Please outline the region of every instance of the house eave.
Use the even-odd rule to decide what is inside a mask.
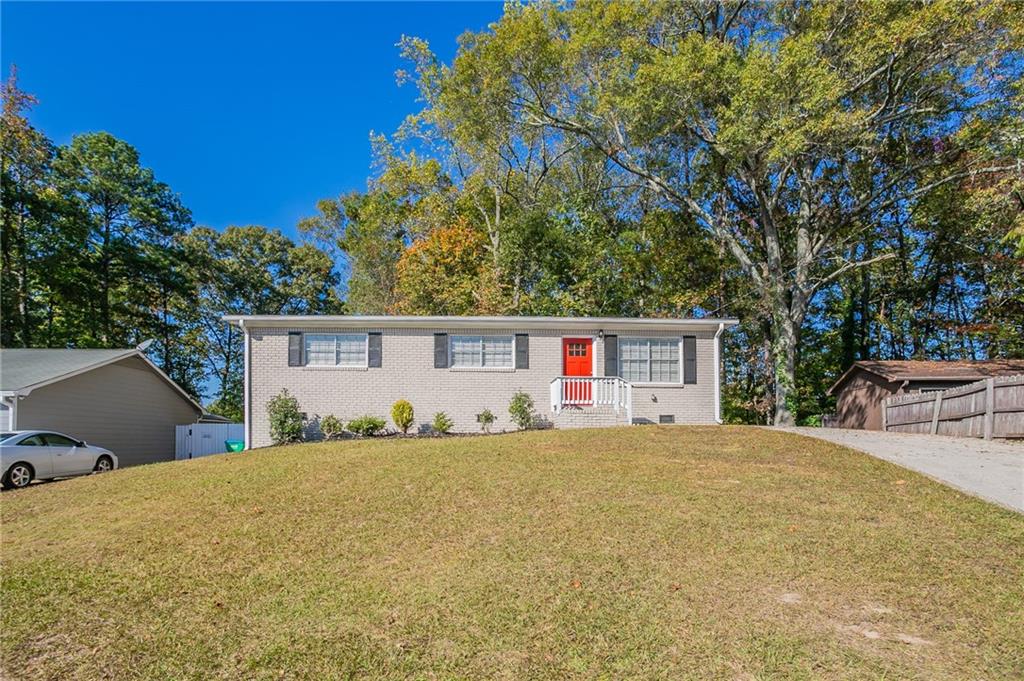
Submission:
[[[902,376],[897,380],[912,382],[939,382],[962,381],[973,382],[980,381],[994,376],[984,375],[967,375],[945,376],[936,376],[932,375],[924,376]]]
[[[227,323],[250,328],[366,328],[519,329],[530,330],[555,329],[620,331],[641,330],[717,331],[721,327],[733,326],[739,321],[731,318],[711,318],[695,319],[661,318],[571,317],[413,316],[374,316],[350,315],[340,316],[318,315],[225,315],[221,319]]]

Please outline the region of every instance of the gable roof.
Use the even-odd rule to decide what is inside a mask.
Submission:
[[[739,321],[731,318],[649,318],[589,317],[485,316],[314,315],[224,315],[221,320],[239,326],[266,328],[413,328],[428,329],[433,328],[536,329],[591,329],[605,327],[621,330],[669,329],[686,330],[714,330],[721,326],[733,326]]]
[[[138,357],[153,371],[173,388],[202,415],[202,407],[176,383],[146,357],[139,348],[123,349],[0,349],[0,391],[5,393],[26,394],[37,388],[131,357]]]
[[[858,371],[865,371],[881,377],[888,381],[916,381],[920,382],[935,381],[975,381],[994,376],[1024,374],[1024,360],[982,360],[978,361],[962,360],[936,361],[918,360],[862,360],[854,363],[835,383],[827,392],[830,396]]]

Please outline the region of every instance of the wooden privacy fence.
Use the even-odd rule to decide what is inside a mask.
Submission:
[[[1024,374],[991,378],[948,390],[900,395],[886,399],[883,406],[883,429],[889,432],[920,433],[966,437],[1001,438],[1024,438]]]

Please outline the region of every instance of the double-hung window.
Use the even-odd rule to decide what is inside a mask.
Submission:
[[[679,340],[670,338],[662,339],[636,339],[624,338],[619,340],[619,353],[620,359],[619,376],[627,381],[641,383],[678,383],[680,379]]]
[[[367,334],[305,334],[305,356],[307,366],[313,366],[367,367]]]
[[[457,368],[514,368],[513,336],[452,336],[450,345],[451,353],[451,366]]]

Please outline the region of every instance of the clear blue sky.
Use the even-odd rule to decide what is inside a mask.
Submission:
[[[452,58],[461,32],[481,29],[501,16],[501,3],[45,3],[4,2],[0,11],[4,76],[12,63],[18,64],[20,86],[40,99],[31,121],[57,143],[67,143],[75,133],[105,130],[139,149],[144,163],[181,195],[197,223],[222,228],[230,224],[261,224],[293,233],[298,218],[312,213],[315,200],[366,186],[370,160],[368,138],[370,131],[392,133],[404,117],[417,109],[413,87],[396,85],[394,71],[405,66],[395,45],[403,34],[424,37],[444,60]]]

